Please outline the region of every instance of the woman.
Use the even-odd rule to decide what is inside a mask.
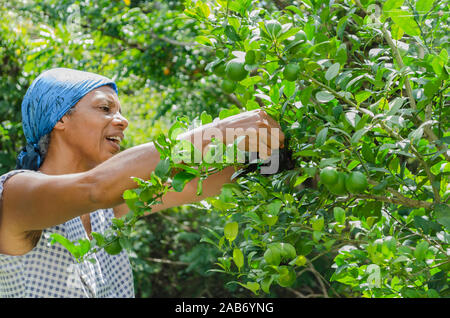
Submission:
[[[92,73],[62,68],[45,71],[35,79],[25,95],[22,105],[23,127],[28,146],[19,154],[17,168],[0,177],[0,297],[134,297],[132,271],[125,251],[113,256],[101,251],[95,254],[96,262],[77,263],[68,251],[58,244],[49,244],[48,236],[52,233],[58,233],[72,240],[90,237],[91,231],[103,232],[110,226],[112,217],[120,217],[128,213],[122,195],[125,190],[138,187],[131,177],[148,178],[160,160],[159,153],[151,142],[130,148],[119,153],[120,145],[129,122],[122,116],[116,84],[108,78]],[[205,138],[212,130],[221,132],[225,143],[230,144],[236,136],[228,137],[225,131],[231,129],[257,129],[263,127],[269,129],[268,139],[259,138],[256,143],[251,141],[245,144],[246,150],[259,150],[252,148],[259,143],[275,150],[284,138],[282,132],[273,146],[270,141],[270,133],[279,132],[279,125],[263,111],[255,110],[223,119],[187,132],[178,137],[190,140],[201,152],[205,150],[212,138]],[[182,192],[169,192],[162,199],[163,203],[155,206],[152,212],[201,200],[220,193],[222,185],[230,180],[235,168],[229,167],[205,179],[201,196],[196,195],[196,178],[188,183]]]

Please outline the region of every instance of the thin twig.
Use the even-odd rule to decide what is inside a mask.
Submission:
[[[179,261],[173,261],[165,259],[161,259],[149,257],[146,257],[145,260],[156,263],[168,264],[172,265],[183,266],[187,266],[190,264],[188,263],[187,263]]]

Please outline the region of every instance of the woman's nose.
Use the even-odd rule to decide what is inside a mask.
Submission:
[[[117,112],[114,116],[114,120],[115,124],[122,126],[123,126],[123,129],[126,129],[128,125],[128,120],[119,112]]]

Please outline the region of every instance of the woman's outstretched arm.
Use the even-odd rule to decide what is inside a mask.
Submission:
[[[136,188],[136,184],[131,177],[148,178],[160,160],[160,155],[153,143],[145,143],[125,150],[88,171],[80,173],[61,175],[47,175],[34,172],[20,173],[10,178],[5,185],[4,189],[2,210],[0,214],[0,232],[7,228],[9,233],[18,235],[28,231],[42,229],[59,224],[73,218],[97,209],[114,207],[124,202],[122,195],[125,190]],[[201,150],[210,142],[210,138],[203,138],[211,128],[223,132],[225,144],[234,141],[226,138],[225,129],[253,129],[266,128],[270,131],[279,129],[278,124],[263,111],[255,110],[226,118],[216,123],[200,127],[181,136],[192,141]],[[217,194],[225,180],[233,173],[229,168],[209,180],[211,186],[204,187],[204,194],[200,197],[196,197],[196,180],[191,181],[183,192],[171,194],[165,198],[167,207],[183,204]],[[283,143],[283,134],[279,132],[279,144]],[[272,148],[277,146],[268,144]]]

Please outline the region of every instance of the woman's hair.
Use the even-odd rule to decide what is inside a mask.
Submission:
[[[51,136],[51,132],[41,137],[38,142],[39,152],[41,156],[42,160],[42,162],[44,161],[47,154],[50,143]],[[65,115],[69,116],[73,114],[76,111],[75,106],[74,106],[68,110],[65,114]]]

